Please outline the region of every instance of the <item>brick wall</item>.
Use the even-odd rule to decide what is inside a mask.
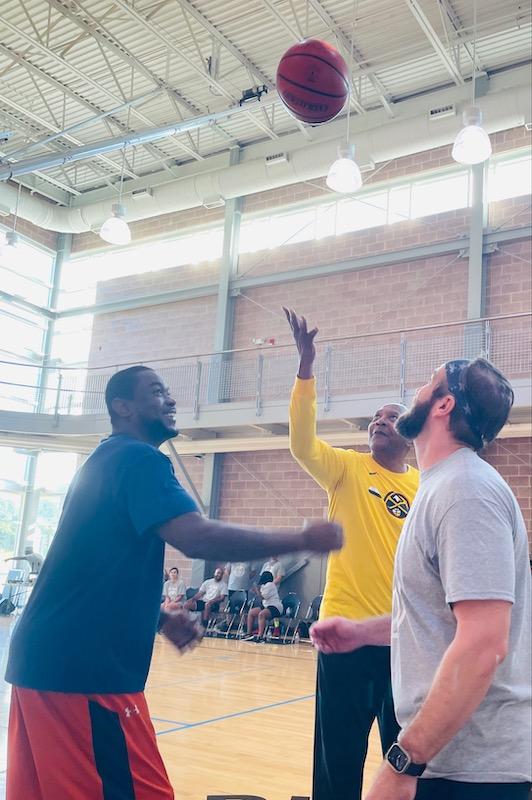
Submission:
[[[233,347],[251,347],[251,338],[274,336],[277,344],[290,343],[291,336],[281,309],[282,305],[292,306],[307,317],[310,323],[320,328],[320,338],[354,335],[380,330],[384,331],[404,327],[444,322],[463,319],[466,311],[467,262],[461,259],[449,263],[451,259],[447,257],[387,266],[295,282],[245,290],[243,294],[251,300],[237,297]]]
[[[31,240],[52,250],[57,250],[57,245],[58,235],[56,232],[47,230],[36,226],[20,217],[16,221],[16,228],[17,232]],[[2,225],[9,229],[13,229],[14,217],[11,215],[1,218]]]
[[[269,451],[228,454],[224,457],[220,512],[220,519],[248,525],[270,527],[299,527],[305,519],[321,519],[327,506],[326,494],[299,466],[288,451]],[[525,519],[529,536],[532,543],[532,474],[530,458],[530,438],[498,440],[491,444],[484,455],[485,459],[497,469],[509,484],[516,495]],[[415,466],[415,456],[412,450],[408,461]],[[367,447],[354,447],[360,451],[368,451]],[[350,446],[347,433],[345,446]]]
[[[161,305],[95,316],[89,359],[90,367],[99,367],[121,364],[152,361],[209,352],[212,350],[216,309],[216,296],[199,298],[184,302]]]

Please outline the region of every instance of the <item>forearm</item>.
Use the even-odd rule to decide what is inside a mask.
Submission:
[[[300,357],[299,367],[297,377],[304,380],[310,379],[314,377],[313,367],[314,359],[304,355]]]
[[[366,646],[389,646],[391,638],[391,615],[375,617],[359,621],[356,623],[360,628],[362,640]]]
[[[427,763],[444,747],[445,747],[464,725],[483,700],[492,682],[496,670],[502,659],[492,647],[480,648],[476,642],[459,642],[455,639],[446,652],[441,662],[428,695],[416,716],[401,736],[401,743],[415,763]]]
[[[305,549],[305,541],[304,532],[298,531],[280,532],[276,530],[267,531],[215,521],[206,520],[200,535],[180,536],[180,541],[176,546],[189,557],[202,559],[219,560],[249,561],[255,559],[264,558],[274,553],[289,553]]]

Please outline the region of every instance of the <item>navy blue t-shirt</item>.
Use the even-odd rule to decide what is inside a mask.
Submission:
[[[101,443],[80,469],[68,491],[56,534],[28,603],[13,633],[5,680],[16,685],[37,690],[76,693],[131,693],[143,690],[149,668],[160,606],[163,569],[164,544],[153,528],[172,518],[197,510],[197,505],[177,481],[170,460],[155,448],[126,435],[112,435]]]

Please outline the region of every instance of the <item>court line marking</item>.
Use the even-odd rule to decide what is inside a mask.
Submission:
[[[152,721],[168,723],[168,724],[172,724],[178,726],[187,726],[189,723],[184,722],[180,721],[170,720],[151,716]]]
[[[314,698],[315,694],[312,694],[277,702],[271,704],[225,715],[201,721],[188,724],[180,727],[158,732],[155,736],[160,736],[170,733],[197,727],[229,719],[267,710],[273,708],[307,700]]]

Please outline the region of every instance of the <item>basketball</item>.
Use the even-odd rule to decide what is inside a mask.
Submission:
[[[297,119],[308,124],[315,125],[328,122],[337,116],[343,108],[349,93],[349,72],[345,61],[337,49],[327,42],[316,39],[310,39],[294,45],[286,51],[279,62],[276,78],[276,84],[279,95],[287,110]]]

